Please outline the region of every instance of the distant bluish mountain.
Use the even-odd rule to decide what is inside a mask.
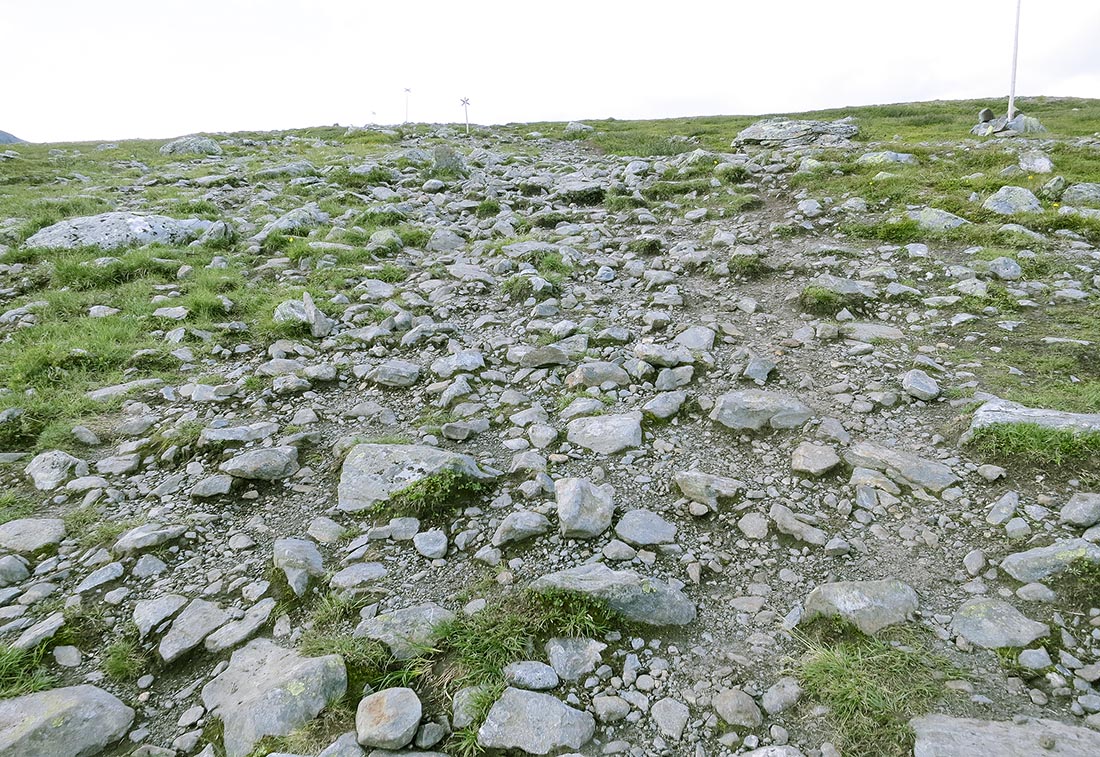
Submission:
[[[22,140],[9,133],[0,130],[0,144],[8,144],[21,143],[25,140]]]

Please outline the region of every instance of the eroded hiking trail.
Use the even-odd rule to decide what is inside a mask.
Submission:
[[[1036,135],[908,144],[858,142],[856,121],[757,124],[722,152],[671,139],[669,156],[602,155],[579,123],[550,138],[507,126],[466,137],[445,126],[191,137],[170,143],[11,148],[0,164],[10,195],[0,208],[0,450],[0,585],[0,755],[360,755],[481,752],[708,755],[1100,754],[1100,697],[1100,361],[1100,139]]]

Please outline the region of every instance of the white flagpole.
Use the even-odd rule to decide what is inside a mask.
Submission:
[[[1015,95],[1017,64],[1020,21],[1020,15],[1022,0],[1017,0],[1016,18],[1012,62],[1010,94],[1007,117],[1010,121],[1015,115]]]
[[[466,134],[469,135],[470,130],[469,125],[468,110],[469,102],[469,98],[462,98],[461,103],[464,109],[466,130]]]

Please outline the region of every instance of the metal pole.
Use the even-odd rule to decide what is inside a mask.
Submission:
[[[411,89],[405,88],[406,101],[405,114],[405,123],[409,123],[409,98]]]
[[[1010,94],[1007,117],[1010,121],[1015,116],[1015,95],[1017,64],[1020,21],[1020,15],[1022,0],[1017,0],[1016,18],[1012,62]]]

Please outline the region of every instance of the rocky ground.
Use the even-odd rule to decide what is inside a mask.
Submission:
[[[660,154],[601,149],[600,133],[584,123],[474,131],[428,126],[187,137],[173,142],[11,147],[0,155],[0,377],[0,640],[0,755],[325,755],[501,752],[659,755],[1100,754],[1100,294],[1100,134],[1060,133],[869,142],[858,117],[844,121],[762,122],[717,145],[684,132],[655,139]]]

